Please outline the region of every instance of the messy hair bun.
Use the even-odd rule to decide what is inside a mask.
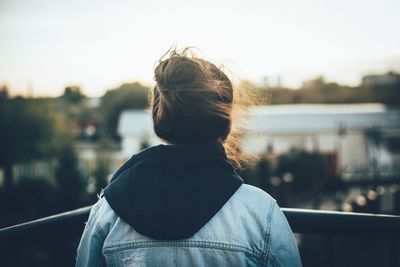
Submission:
[[[217,141],[223,144],[228,157],[235,165],[239,165],[240,151],[237,140],[234,140],[236,135],[232,133],[232,114],[234,103],[234,91],[232,83],[226,74],[212,63],[208,61],[195,57],[190,49],[187,48],[181,51],[171,51],[161,59],[155,69],[154,77],[156,84],[151,93],[151,106],[154,129],[157,136],[169,143],[176,144],[185,144],[212,141]]]

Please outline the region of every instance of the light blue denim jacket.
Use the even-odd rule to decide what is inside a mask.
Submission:
[[[279,267],[283,266],[294,267],[301,266],[300,258],[294,236],[284,215],[273,198],[263,191],[255,187],[243,184],[213,218],[189,239],[169,241],[160,241],[149,238],[136,232],[133,228],[118,217],[108,204],[105,198],[101,198],[92,208],[78,248],[76,266],[82,267],[91,266],[268,266]]]

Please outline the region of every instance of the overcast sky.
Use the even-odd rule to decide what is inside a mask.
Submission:
[[[304,80],[323,74],[327,79],[351,85],[358,84],[362,75],[375,72],[379,73],[392,69],[400,71],[400,0],[261,0],[225,1],[211,0],[195,1],[117,0],[113,1],[91,0],[0,0],[0,84],[7,84],[13,93],[25,94],[30,83],[35,96],[49,95],[54,96],[61,94],[65,85],[74,84],[81,85],[85,93],[91,96],[100,96],[108,89],[125,82],[140,81],[151,85],[154,62],[172,45],[183,46],[194,46],[200,49],[202,56],[218,64],[223,63],[239,77],[259,82],[266,76],[272,84],[279,75],[285,85],[296,87]]]

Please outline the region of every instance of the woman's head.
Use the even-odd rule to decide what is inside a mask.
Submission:
[[[155,133],[162,139],[173,144],[185,144],[212,141],[218,141],[224,144],[225,149],[232,162],[238,163],[239,155],[239,147],[235,135],[231,133],[232,123],[232,116],[234,101],[234,91],[232,83],[225,73],[212,63],[194,56],[189,49],[185,49],[181,52],[172,51],[165,57],[161,59],[155,69],[154,79],[156,83],[151,95],[151,108]]]
[[[228,137],[231,126],[231,115],[233,100],[233,92],[232,83],[226,75],[212,63],[192,56],[188,56],[188,50],[184,50],[182,53],[170,52],[169,57],[160,61],[155,70],[155,78],[156,84],[153,90],[152,103],[152,113],[155,133],[161,138],[167,142],[176,144],[195,143],[216,140],[224,141]]]

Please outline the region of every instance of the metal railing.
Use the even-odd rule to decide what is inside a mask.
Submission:
[[[396,241],[397,243],[400,239],[400,216],[367,214],[363,213],[353,213],[315,210],[283,208],[283,211],[295,233],[313,234],[317,234],[333,236],[349,236],[370,237]],[[90,206],[16,225],[6,228],[0,229],[0,248],[4,251],[11,249],[49,242],[56,239],[59,241],[65,239],[77,238],[81,235],[91,207]]]

